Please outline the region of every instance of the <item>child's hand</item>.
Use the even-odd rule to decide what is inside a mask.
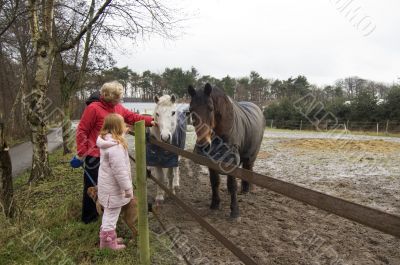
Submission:
[[[125,190],[125,198],[133,198],[133,190],[131,189],[129,190]]]

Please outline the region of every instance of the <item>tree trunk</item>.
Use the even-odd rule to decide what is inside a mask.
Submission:
[[[52,68],[55,56],[55,42],[53,38],[54,0],[45,1],[29,0],[28,2],[30,25],[30,30],[35,60],[34,68],[35,70],[32,88],[32,92],[24,97],[24,101],[27,105],[28,109],[28,121],[31,131],[31,139],[33,147],[32,168],[29,182],[45,179],[52,173],[49,165],[47,133],[48,116],[46,114],[46,110],[48,102],[46,95],[48,88]],[[42,11],[40,14],[38,10]]]
[[[71,109],[72,103],[71,96],[69,95],[67,97],[63,97],[62,105],[63,109],[62,134],[63,142],[63,154],[65,155],[71,153],[71,142],[72,144],[71,137],[74,137],[71,133],[71,128],[72,126],[71,121],[71,117],[72,107]],[[61,84],[62,87],[65,84]]]
[[[30,182],[44,179],[52,173],[49,164],[48,153],[47,130],[48,118],[46,115],[46,104],[48,103],[46,95],[54,59],[54,45],[47,39],[43,37],[37,41],[36,58],[36,64],[37,68],[35,73],[32,91],[27,102],[29,107],[28,114],[28,121],[32,134],[33,154],[31,175],[29,180]]]
[[[29,182],[32,182],[38,180],[42,180],[51,174],[51,170],[49,164],[48,150],[47,133],[47,129],[45,124],[38,125],[31,126],[32,132],[33,157],[32,158],[32,169],[30,177]]]
[[[8,131],[7,135],[11,135],[14,132],[16,120],[15,119],[15,114],[17,107],[19,104],[21,100],[23,92],[23,88],[25,81],[25,72],[23,72],[22,75],[20,83],[20,87],[18,91],[10,112],[6,127],[8,127]]]
[[[0,174],[1,178],[0,183],[0,208],[7,217],[11,217],[14,215],[13,192],[12,169],[11,159],[9,153],[9,149],[4,138],[4,131],[3,124],[0,124]]]
[[[29,37],[25,33],[23,35],[24,29],[28,28],[28,23],[24,21],[21,25],[17,25],[13,27],[13,31],[18,43],[18,50],[20,55],[21,73],[21,77],[19,90],[19,94],[20,98],[17,98],[11,111],[11,118],[14,126],[15,122],[14,115],[16,111],[14,108],[19,106],[20,117],[19,125],[19,129],[23,129],[23,131],[27,131],[28,126],[26,121],[26,117],[28,117],[28,105],[24,101],[25,95],[29,93],[30,86],[28,86],[29,82],[28,81],[30,74],[28,71],[28,60],[29,62],[28,53],[28,49],[27,45]]]

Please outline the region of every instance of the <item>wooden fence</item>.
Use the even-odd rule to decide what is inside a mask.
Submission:
[[[162,142],[150,137],[149,142],[171,152],[191,160],[196,163],[209,167],[218,171],[229,172],[230,175],[278,193],[301,202],[308,204],[325,211],[329,212],[383,232],[400,238],[400,216],[385,212],[329,195],[264,175],[255,172],[225,164],[195,153],[187,151],[166,143]],[[189,214],[204,228],[244,263],[253,265],[257,263],[250,257],[203,218],[199,215],[195,211],[176,196],[162,183],[160,183],[147,169],[147,177],[153,181],[169,194],[176,204]],[[136,148],[136,152],[145,152],[145,148]],[[137,130],[136,133],[143,133],[142,130]],[[142,165],[145,165],[145,161],[141,161]],[[147,208],[147,205],[142,206]]]

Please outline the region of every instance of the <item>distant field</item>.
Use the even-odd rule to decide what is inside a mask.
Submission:
[[[340,134],[347,135],[345,134],[354,135],[365,135],[369,136],[390,137],[399,137],[400,139],[400,133],[388,133],[390,134],[381,133],[377,134],[376,132],[366,131],[353,131],[337,130],[327,130],[329,131],[322,130],[318,131],[314,130],[303,130],[293,129],[295,130],[287,129],[279,129],[267,127],[264,129],[267,131],[280,132],[284,132],[305,133],[312,133],[319,134],[317,133],[330,134]]]

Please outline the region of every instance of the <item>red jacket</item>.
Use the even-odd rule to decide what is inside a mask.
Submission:
[[[109,113],[117,113],[121,115],[124,119],[126,123],[131,125],[136,122],[141,120],[145,120],[145,125],[150,126],[153,119],[151,116],[143,116],[130,111],[123,107],[121,104],[113,105],[102,100],[92,103],[86,107],[84,111],[78,126],[76,134],[77,152],[80,157],[91,156],[95,157],[99,157],[100,153],[98,148],[96,145],[96,141],[105,118]]]

